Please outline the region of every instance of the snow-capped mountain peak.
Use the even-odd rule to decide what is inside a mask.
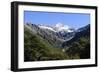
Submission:
[[[54,26],[57,28],[64,27],[64,24],[60,23],[58,23]]]
[[[47,25],[41,24],[36,24],[38,25],[34,24],[29,24],[27,25],[31,28],[30,29],[32,28],[32,31],[35,30],[36,33],[39,33],[37,32],[36,31],[40,31],[44,32],[43,35],[46,35],[44,33],[48,34],[49,35],[53,36],[60,39],[62,41],[67,41],[73,38],[75,34],[75,30],[73,28],[69,28],[69,26],[68,25],[64,25],[64,24],[59,23],[54,26]]]
[[[67,25],[65,25],[61,23],[57,23],[54,28],[57,32],[64,32],[62,31],[67,32],[72,32],[74,31],[69,29],[71,28]]]
[[[54,27],[52,27],[44,25],[39,25],[38,24],[39,28],[43,29],[47,29],[55,32],[63,32],[61,33],[68,32],[73,32],[73,28],[72,30],[68,25],[65,25],[61,23],[57,23]]]

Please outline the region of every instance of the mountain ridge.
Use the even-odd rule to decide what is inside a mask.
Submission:
[[[79,38],[85,35],[91,35],[89,34],[90,28],[90,24],[87,25],[76,30],[72,28],[67,27],[66,30],[63,24],[59,23],[59,26],[58,24],[54,27],[52,27],[44,25],[41,25],[37,24],[39,25],[35,24],[29,24],[23,25],[28,28],[32,34],[37,35],[38,35],[43,38],[47,40],[52,43],[55,42],[57,44],[59,42],[60,47],[61,45],[60,44],[62,44],[62,46],[67,45],[69,44],[73,41],[77,40],[77,38]],[[60,31],[56,31],[55,28],[56,27],[57,28],[64,27],[64,30]],[[68,30],[71,30],[71,32],[68,32]],[[66,44],[67,42],[68,44]]]
[[[34,27],[37,27],[39,31],[39,29],[43,31],[44,30],[44,31],[48,31],[54,33],[56,36],[57,37],[63,41],[67,41],[68,39],[67,38],[70,36],[70,34],[73,34],[74,35],[74,33],[73,32],[75,31],[73,28],[66,28],[66,27],[64,27],[64,25],[61,24],[61,22],[58,28],[58,24],[55,27],[46,26],[46,25],[40,25],[38,24],[37,26],[36,24],[27,24],[25,26],[27,25],[30,26],[31,28],[33,28],[33,31],[34,29],[37,30],[37,29],[34,28]],[[66,35],[69,35],[69,36],[66,36]],[[62,27],[60,27],[61,25]],[[65,37],[66,36],[66,37]]]
[[[24,49],[25,47],[24,52],[24,59],[25,63],[27,61],[37,61],[54,60],[59,60],[76,59],[83,59],[90,58],[90,24],[81,28],[79,28],[78,30],[70,29],[72,28],[67,28],[67,30],[69,29],[73,31],[74,32],[63,31],[62,33],[61,31],[55,32],[50,29],[50,28],[54,28],[49,26],[49,29],[47,28],[48,26],[43,25],[31,24],[25,24],[24,27]],[[40,27],[38,26],[46,26],[44,27]]]

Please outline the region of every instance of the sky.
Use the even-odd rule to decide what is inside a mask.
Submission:
[[[28,11],[24,11],[24,24],[28,23],[39,24],[43,24],[51,26],[55,26],[56,24],[61,23],[70,27],[75,28],[76,28],[76,29],[87,25],[90,24],[90,14],[76,13],[68,13],[54,12],[40,12]]]

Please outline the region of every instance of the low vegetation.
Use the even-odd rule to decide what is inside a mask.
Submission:
[[[24,60],[25,62],[30,61],[41,61],[56,60],[62,60],[77,59],[85,59],[90,58],[90,40],[89,36],[82,36],[77,39],[73,40],[75,41],[70,42],[70,44],[68,45],[66,44],[67,42],[62,46],[58,47],[59,45],[57,47],[57,43],[56,45],[53,39],[53,41],[49,40],[47,40],[45,36],[43,37],[41,37],[42,35],[41,36],[34,34],[33,35],[31,31],[30,33],[30,30],[25,27],[24,30]],[[50,37],[49,39],[51,39]],[[52,45],[53,44],[55,45]]]

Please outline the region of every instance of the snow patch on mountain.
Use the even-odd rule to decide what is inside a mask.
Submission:
[[[53,28],[45,26],[39,26],[39,28],[44,29],[46,29],[56,32]]]
[[[38,25],[38,27],[42,29],[46,29],[50,30],[54,32],[59,32],[63,33],[68,32],[73,32],[73,28],[72,30],[68,25],[65,25],[61,23],[57,23],[54,27],[52,27],[44,25]]]

